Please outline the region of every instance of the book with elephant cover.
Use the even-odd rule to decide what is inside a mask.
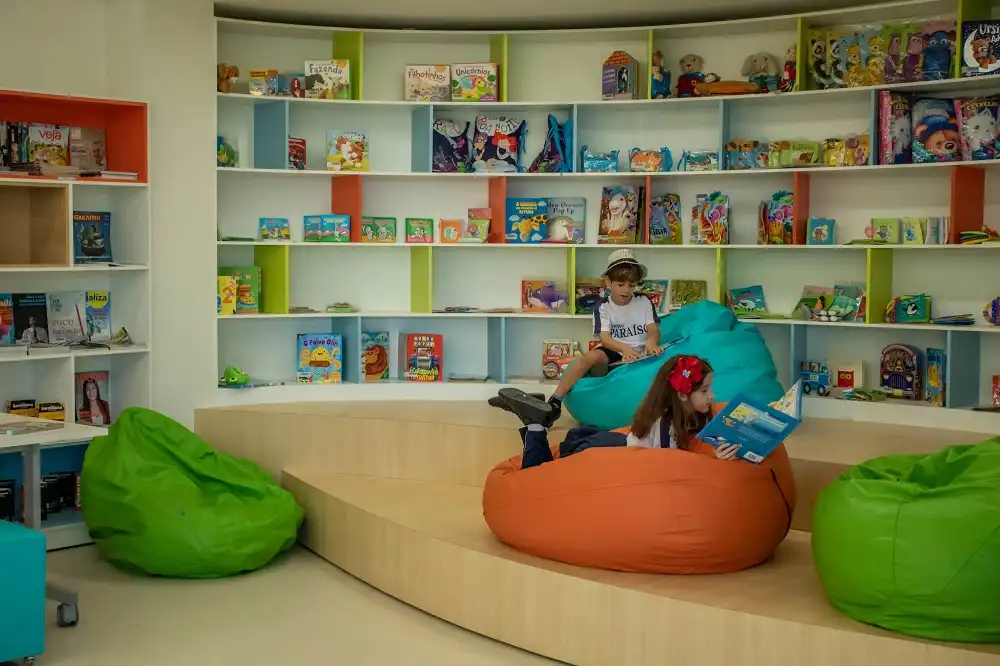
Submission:
[[[737,395],[703,428],[698,437],[713,446],[718,446],[721,439],[727,443],[740,445],[737,458],[756,464],[761,462],[791,434],[801,422],[802,384],[801,379],[777,401],[766,403],[746,395]]]

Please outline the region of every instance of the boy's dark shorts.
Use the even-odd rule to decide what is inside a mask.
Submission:
[[[619,352],[608,349],[602,346],[596,346],[594,350],[603,352],[607,360],[607,364],[609,366],[620,363],[623,358]]]

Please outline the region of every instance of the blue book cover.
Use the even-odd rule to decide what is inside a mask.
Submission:
[[[810,217],[807,222],[807,245],[835,245],[835,228],[836,220],[827,218],[814,218]]]
[[[290,240],[290,226],[287,218],[277,218],[261,217],[259,220],[260,240],[265,241],[286,241]]]
[[[505,239],[507,243],[520,244],[534,244],[542,242],[548,236],[548,200],[544,198],[532,198],[519,197],[506,199]]]
[[[343,339],[341,334],[298,334],[297,346],[298,348],[297,383],[338,383],[342,381],[342,355]]]
[[[12,345],[16,343],[14,323],[14,307],[13,294],[8,293],[0,294],[0,345]]]
[[[728,290],[729,306],[738,317],[754,317],[768,314],[766,303],[764,296],[762,285],[756,285],[747,287]]]
[[[86,296],[86,331],[87,339],[93,342],[101,342],[106,343],[110,342],[112,334],[111,305],[110,291],[87,291]]]
[[[73,225],[74,263],[109,263],[113,262],[112,255],[111,230],[111,212],[102,212],[73,211]]]
[[[754,398],[738,394],[704,427],[697,437],[713,446],[718,446],[720,438],[729,444],[738,444],[740,448],[737,453],[738,458],[756,464],[761,462],[791,434],[801,422],[802,383],[800,379],[779,401],[766,404]]]

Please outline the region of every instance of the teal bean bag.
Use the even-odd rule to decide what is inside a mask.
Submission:
[[[151,410],[133,407],[125,410],[105,435],[93,439],[85,455],[80,490],[83,517],[102,557],[121,568],[152,575],[192,578],[221,577],[259,569],[294,544],[304,513],[294,498],[254,463],[214,451],[204,440],[168,417]]]
[[[815,566],[830,603],[852,619],[921,638],[976,643],[1000,643],[1000,437],[977,445],[952,446],[932,455],[899,455],[876,458],[847,471],[820,493],[814,511],[812,541]]]
[[[785,393],[776,377],[776,371],[770,352],[754,325],[739,322],[730,310],[712,301],[704,301],[683,308],[660,320],[660,345],[669,345],[661,355],[619,367],[604,377],[586,377],[581,379],[564,398],[564,405],[571,415],[581,423],[604,429],[612,429],[630,425],[635,411],[645,396],[658,370],[671,357],[678,354],[696,355],[707,360],[714,369],[713,387],[717,402],[726,402],[738,393],[745,393],[770,402],[779,398]]]

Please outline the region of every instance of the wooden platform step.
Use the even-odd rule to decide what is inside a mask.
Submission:
[[[580,568],[531,557],[504,546],[489,531],[481,515],[481,488],[469,485],[341,474],[293,466],[284,472],[284,484],[306,508],[305,545],[329,561],[396,598],[469,630],[572,664],[638,666],[885,666],[896,663],[911,666],[1000,666],[1000,647],[945,644],[912,639],[851,621],[827,604],[813,567],[808,533],[792,531],[771,562],[741,573],[715,576],[666,576],[629,574]]]

